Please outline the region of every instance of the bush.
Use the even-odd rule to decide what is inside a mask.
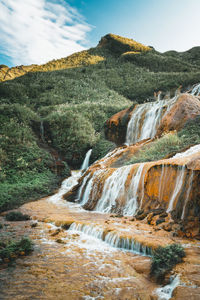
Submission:
[[[5,217],[7,221],[23,221],[30,220],[30,216],[25,214],[23,214],[19,211],[15,211],[11,212],[7,214],[6,215]]]
[[[178,263],[182,262],[183,257],[185,257],[185,252],[183,248],[180,244],[174,244],[164,247],[159,247],[154,251],[152,259],[151,268],[151,273],[149,274],[155,278],[158,283],[162,283],[164,280],[166,274]]]
[[[0,257],[3,263],[4,261],[9,262],[15,260],[18,256],[22,255],[26,255],[32,252],[33,250],[33,245],[32,241],[28,238],[27,237],[23,237],[20,241],[9,241],[5,243],[1,242],[0,245]]]
[[[24,172],[24,174],[17,178],[13,175],[10,175],[10,181],[5,181],[0,184],[0,211],[3,211],[11,209],[16,208],[28,201],[36,200],[49,194],[58,187],[58,180],[54,174],[47,170],[40,173],[38,172]]]

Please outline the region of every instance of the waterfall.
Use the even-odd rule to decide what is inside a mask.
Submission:
[[[40,133],[41,139],[44,143],[45,142],[44,133],[44,125],[42,120],[40,123]]]
[[[193,146],[189,148],[189,149],[184,152],[180,153],[178,153],[174,156],[171,158],[181,158],[196,154],[196,153],[200,152],[200,144]]]
[[[192,172],[191,172],[188,184],[189,186],[187,190],[186,196],[184,204],[182,213],[181,218],[182,219],[183,219],[185,215],[185,211],[187,204],[189,200],[190,194],[192,188],[193,182],[194,173],[192,169]]]
[[[81,170],[84,171],[88,168],[89,164],[89,160],[92,152],[92,149],[88,150],[88,151],[85,156],[85,158],[81,167]]]
[[[134,238],[124,237],[118,236],[120,235],[114,232],[110,232],[105,235],[105,242],[109,244],[113,247],[127,250],[142,254],[147,256],[152,255],[152,251],[150,247],[143,245],[135,240]]]
[[[159,193],[158,195],[160,203],[162,200],[165,188],[166,179],[167,173],[167,169],[164,164],[162,164],[162,168],[159,184]]]
[[[58,203],[63,205],[63,198],[62,198],[65,193],[66,193],[71,189],[77,184],[79,179],[81,176],[81,172],[79,171],[72,171],[71,174],[72,175],[63,181],[61,186],[57,193],[53,195],[48,198],[48,201],[55,204],[59,204]]]
[[[92,188],[94,177],[94,173],[93,176],[89,179],[88,183],[87,181],[90,175],[90,173],[86,178],[85,176],[82,186],[80,187],[78,199],[81,200],[80,204],[82,205],[86,204],[89,199],[90,193]],[[86,187],[82,197],[81,196],[82,191],[85,186],[86,184]]]
[[[158,294],[158,299],[161,300],[170,300],[172,296],[173,292],[176,287],[180,285],[180,280],[178,275],[174,277],[171,277],[170,279],[171,283],[167,285],[160,288],[157,288],[156,291],[157,296]]]
[[[125,237],[121,236],[115,232],[114,231],[108,232],[101,227],[99,227],[92,225],[82,224],[72,223],[70,226],[69,230],[71,231],[75,231],[82,232],[90,236],[92,236],[105,242],[113,247],[118,248],[123,250],[127,250],[135,253],[140,254],[147,256],[151,256],[152,254],[152,249],[149,247],[138,242],[132,237]]]
[[[145,179],[142,176],[143,169],[145,164],[143,163],[139,165],[139,166],[135,174],[132,178],[130,185],[126,184],[130,173],[133,166],[125,166],[117,169],[106,179],[104,183],[102,192],[100,197],[96,205],[95,210],[100,212],[109,213],[115,211],[121,210],[120,204],[125,202],[125,206],[123,210],[123,215],[134,215],[135,212],[138,206],[137,199],[138,201],[138,190],[141,179]],[[93,201],[93,197],[96,199],[98,191],[98,186],[96,189],[96,182],[101,182],[101,175],[105,174],[105,170],[96,170],[93,174],[89,174],[85,177],[81,186],[79,190],[79,200],[82,205],[86,204],[88,200]]]
[[[161,119],[163,115],[163,111],[165,107],[168,110],[164,113],[168,112],[171,107],[175,102],[177,100],[177,96],[175,96],[175,97],[169,100],[168,99],[156,101],[156,102],[145,103],[140,105],[137,105],[130,119],[127,127],[126,140],[126,144],[130,145],[147,138],[153,138],[155,135]]]
[[[87,173],[87,177],[86,175],[83,180],[80,189],[79,187],[78,195],[78,199],[79,201],[82,197],[82,193],[85,187],[87,182],[88,182],[88,180],[91,175],[90,172],[88,175]]]
[[[167,212],[171,212],[173,210],[174,202],[176,198],[179,194],[181,191],[182,187],[184,183],[185,170],[185,166],[181,166],[181,168],[178,173],[176,180],[175,187],[173,193],[169,202],[169,206],[168,207]]]
[[[117,169],[107,178],[104,184],[103,191],[101,197],[98,202],[95,208],[95,210],[107,213],[111,212],[117,205],[116,201],[121,197],[125,196],[125,190],[126,186],[125,185],[127,178],[128,175],[132,167],[133,166],[126,166]]]
[[[82,232],[86,234],[102,240],[103,240],[103,228],[91,225],[82,224],[72,223],[70,226],[69,230],[72,231],[78,231]]]
[[[191,92],[192,95],[195,96],[199,96],[200,94],[200,84],[198,84],[194,86]]]
[[[127,200],[126,199],[126,204],[124,208],[123,213],[125,215],[130,215],[128,216],[134,215],[138,206],[137,200],[138,198],[138,189],[141,178],[141,177],[143,170],[145,164],[143,163],[141,164],[140,164],[136,173],[133,177],[129,188],[129,196]]]

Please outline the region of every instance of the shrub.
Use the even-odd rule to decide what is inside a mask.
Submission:
[[[5,217],[7,221],[25,221],[30,220],[30,216],[25,214],[23,214],[19,211],[15,211],[11,212],[7,214],[6,215]]]
[[[182,262],[183,257],[185,257],[185,252],[183,248],[180,244],[174,244],[164,247],[159,247],[154,251],[152,259],[151,268],[151,273],[149,274],[155,278],[158,283],[162,283],[165,277],[166,273],[170,271],[176,264]]]
[[[15,260],[18,256],[22,255],[26,255],[33,251],[33,245],[32,241],[28,238],[27,237],[23,237],[20,241],[9,241],[5,243],[1,242],[0,245],[0,257],[3,262],[6,261],[8,262],[11,261]]]

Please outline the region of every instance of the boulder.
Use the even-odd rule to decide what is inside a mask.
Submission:
[[[198,115],[200,115],[200,102],[198,98],[189,94],[186,93],[179,96],[178,100],[176,102],[171,108],[168,113],[166,113],[162,119],[160,124],[157,130],[157,134],[155,135],[161,136],[163,133],[176,130],[177,131],[179,131],[189,119],[193,119],[194,118]]]
[[[119,146],[124,144],[126,139],[126,132],[128,123],[131,116],[131,112],[132,112],[135,106],[136,105],[134,105],[129,108],[119,112],[107,120],[104,127],[105,135],[108,140],[115,143],[115,144]]]

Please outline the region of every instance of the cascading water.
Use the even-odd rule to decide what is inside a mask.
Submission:
[[[176,102],[177,98],[177,96],[175,96],[175,97],[169,100],[162,100],[154,102],[141,104],[142,105],[137,105],[130,119],[127,127],[126,140],[126,144],[129,145],[148,138],[152,138],[155,136],[157,128],[158,128],[161,118],[162,117],[164,108],[166,108],[165,114],[167,112],[168,112],[172,105]]]
[[[145,164],[143,162],[138,168],[137,172],[136,173],[132,179],[129,189],[128,198],[126,202],[126,204],[124,208],[123,213],[125,215],[130,215],[128,216],[134,215],[138,206],[137,200],[138,196],[138,189],[141,178],[141,177],[143,170]]]
[[[178,153],[174,156],[171,158],[181,158],[196,154],[196,153],[200,152],[200,144],[193,146],[189,148],[189,149],[184,152],[180,153]]]
[[[61,186],[57,193],[52,196],[51,195],[48,199],[48,201],[52,203],[57,204],[65,205],[66,204],[65,200],[63,203],[63,198],[62,198],[65,193],[66,193],[78,183],[78,180],[81,176],[81,172],[79,171],[72,171],[71,174],[72,175],[63,181]]]
[[[152,250],[150,247],[143,245],[135,240],[134,238],[130,238],[121,236],[117,233],[113,231],[109,232],[104,231],[103,227],[99,227],[92,225],[82,224],[72,223],[69,229],[69,231],[82,232],[90,236],[92,236],[101,240],[105,242],[113,247],[118,248],[123,250],[127,250],[136,253],[141,254],[147,256],[151,256],[152,254]]]
[[[81,167],[81,170],[84,171],[89,167],[89,161],[92,151],[92,149],[88,150],[88,152],[86,154],[85,158]]]
[[[191,94],[195,96],[199,96],[200,94],[200,84],[198,84],[194,86],[191,92]]]
[[[173,193],[169,202],[169,205],[167,209],[167,212],[169,212],[173,210],[174,202],[176,198],[180,193],[183,185],[184,184],[185,170],[185,166],[181,166],[181,167],[178,173],[176,180],[175,187]]]
[[[183,219],[185,215],[185,211],[187,204],[189,200],[190,194],[192,188],[193,182],[194,173],[192,169],[192,172],[191,172],[188,184],[189,185],[187,191],[185,200],[182,213],[181,218],[182,219]]]
[[[163,287],[156,289],[156,294],[158,295],[158,299],[161,300],[170,300],[172,296],[173,292],[176,287],[180,285],[180,280],[178,275],[173,278],[171,278],[171,280],[170,284],[167,285]]]
[[[96,204],[95,210],[98,211],[107,213],[112,211],[117,205],[116,201],[125,194],[125,185],[127,178],[128,175],[131,169],[131,166],[127,166],[116,169],[107,179],[106,179],[101,197],[98,201],[97,206]]]

